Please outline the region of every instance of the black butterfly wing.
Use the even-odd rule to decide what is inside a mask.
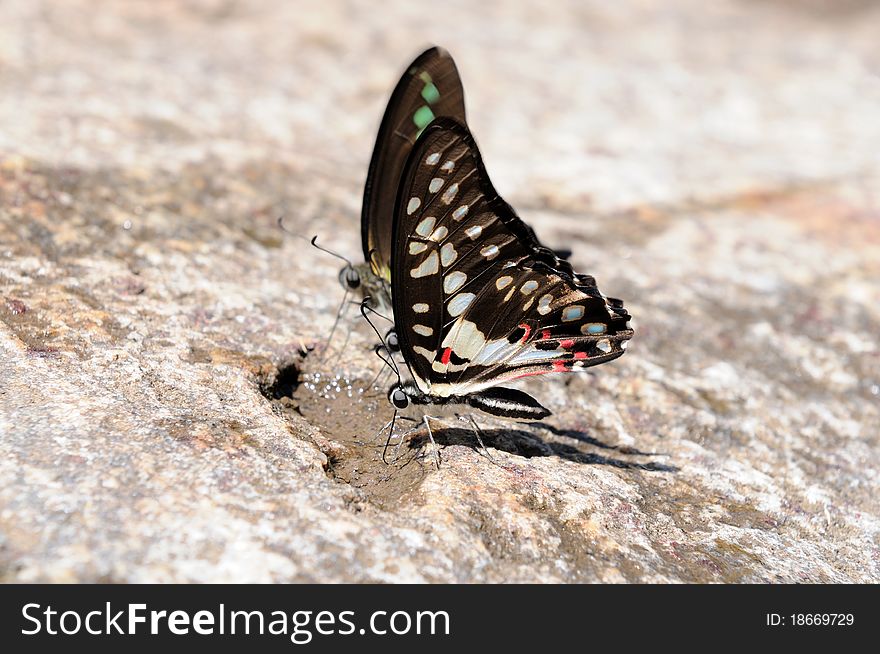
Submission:
[[[499,196],[492,185],[469,129],[454,120],[439,118],[426,129],[411,152],[402,176],[395,211],[392,262],[392,295],[396,328],[405,358],[421,391],[440,396],[464,395],[527,375],[572,371],[620,357],[632,332],[628,325],[629,316],[620,301],[602,296],[592,277],[575,273],[570,264],[539,243],[533,232]]]
[[[393,92],[381,123],[374,148],[365,186],[361,219],[362,239],[365,261],[371,263],[373,270],[379,277],[390,279],[391,240],[393,213],[400,176],[412,147],[421,131],[437,116],[448,116],[465,123],[465,112],[463,90],[456,66],[451,56],[441,48],[433,47],[416,58],[401,78]]]

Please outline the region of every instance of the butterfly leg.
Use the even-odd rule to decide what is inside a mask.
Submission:
[[[388,464],[386,457],[386,453],[390,442],[393,435],[393,431],[396,414],[395,416],[384,424],[377,432],[374,437],[375,438],[379,436],[383,432],[390,427],[389,433],[382,450],[382,459],[384,463]]]
[[[410,429],[405,432],[400,436],[397,444],[394,450],[393,461],[397,461],[399,457],[399,452],[402,445],[410,435],[418,431],[419,427],[417,426]],[[410,418],[404,418],[402,419],[413,420]],[[383,462],[384,460],[384,450],[383,452]],[[389,436],[389,443],[390,441],[390,434]],[[387,448],[387,442],[386,445]]]
[[[347,302],[349,293],[347,289],[344,293],[342,302],[338,308],[334,322],[326,342],[324,353],[321,358],[321,362],[325,359],[331,345],[333,336],[337,327],[347,308]]]
[[[338,365],[343,353],[349,342],[353,326],[349,325],[346,334],[345,338],[341,347],[333,363],[334,368]]]
[[[432,447],[432,451],[435,464],[439,471],[440,465],[439,451],[430,426],[429,421],[429,417],[426,415],[424,415],[423,420],[428,432],[429,437]]]
[[[471,414],[459,416],[459,419],[463,421],[468,422],[472,430],[476,436],[477,440],[485,455],[493,464],[500,465],[492,456],[485,444],[482,437],[482,431]]]

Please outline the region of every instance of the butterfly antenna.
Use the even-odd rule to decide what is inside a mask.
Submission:
[[[324,247],[317,244],[317,235],[313,236],[310,240],[287,229],[284,224],[284,214],[277,217],[277,224],[282,231],[298,238],[309,241],[312,246],[345,262],[348,268],[353,268],[352,262],[345,257]],[[330,333],[326,341],[325,351],[322,362],[325,358],[336,329],[344,313],[349,292],[346,288],[342,301],[338,310]],[[338,356],[341,356],[350,337],[350,329],[342,346]]]
[[[342,355],[349,342],[352,330],[350,323],[348,329],[347,329],[345,338],[337,356],[333,363],[334,368],[338,365]]]
[[[366,310],[383,319],[393,324],[393,319],[379,312],[374,308],[368,305],[365,308]]]
[[[322,246],[317,244],[317,240],[318,236],[314,235],[310,241],[311,245],[318,249],[335,257],[345,262],[348,266],[352,268],[354,267],[351,261],[345,257],[337,253]]]
[[[298,234],[292,232],[285,227],[284,222],[283,222],[286,215],[282,214],[277,217],[277,223],[279,228],[286,233],[295,236],[303,238]]]
[[[285,233],[308,242],[309,242],[309,239],[288,229],[284,224],[285,215],[279,215],[276,221],[279,228]]]
[[[377,383],[382,376],[387,373],[390,366],[384,356],[381,352],[381,346],[376,346],[375,354],[384,360],[386,365],[382,366],[374,377],[370,384],[367,387],[367,391],[376,387]]]
[[[391,371],[397,373],[397,369],[390,354],[387,350],[386,346],[383,354],[383,346],[377,346],[375,353],[385,364]],[[388,353],[386,357],[386,353]]]

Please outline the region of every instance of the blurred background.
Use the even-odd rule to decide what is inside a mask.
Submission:
[[[1,146],[5,152],[73,166],[175,167],[212,156],[228,165],[262,156],[356,179],[364,176],[376,128],[391,88],[406,62],[431,43],[445,46],[457,60],[466,89],[469,118],[502,193],[533,203],[547,196],[582,210],[587,202],[599,209],[663,202],[863,174],[876,170],[878,133],[877,3],[866,0],[697,1],[556,2],[540,10],[521,2],[392,3],[381,10],[367,3],[327,1],[285,3],[223,0],[138,2],[6,2],[0,8]]]

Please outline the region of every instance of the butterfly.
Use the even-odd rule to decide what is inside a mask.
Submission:
[[[525,391],[499,386],[506,382],[534,375],[574,372],[619,358],[633,334],[623,301],[602,295],[593,277],[575,272],[570,263],[539,243],[533,231],[498,194],[490,180],[475,141],[467,127],[455,119],[440,116],[425,128],[408,157],[400,179],[393,217],[390,284],[395,330],[411,381],[398,381],[387,394],[396,413],[420,412],[433,442],[428,415],[476,411],[514,420],[541,420],[551,412]]]

